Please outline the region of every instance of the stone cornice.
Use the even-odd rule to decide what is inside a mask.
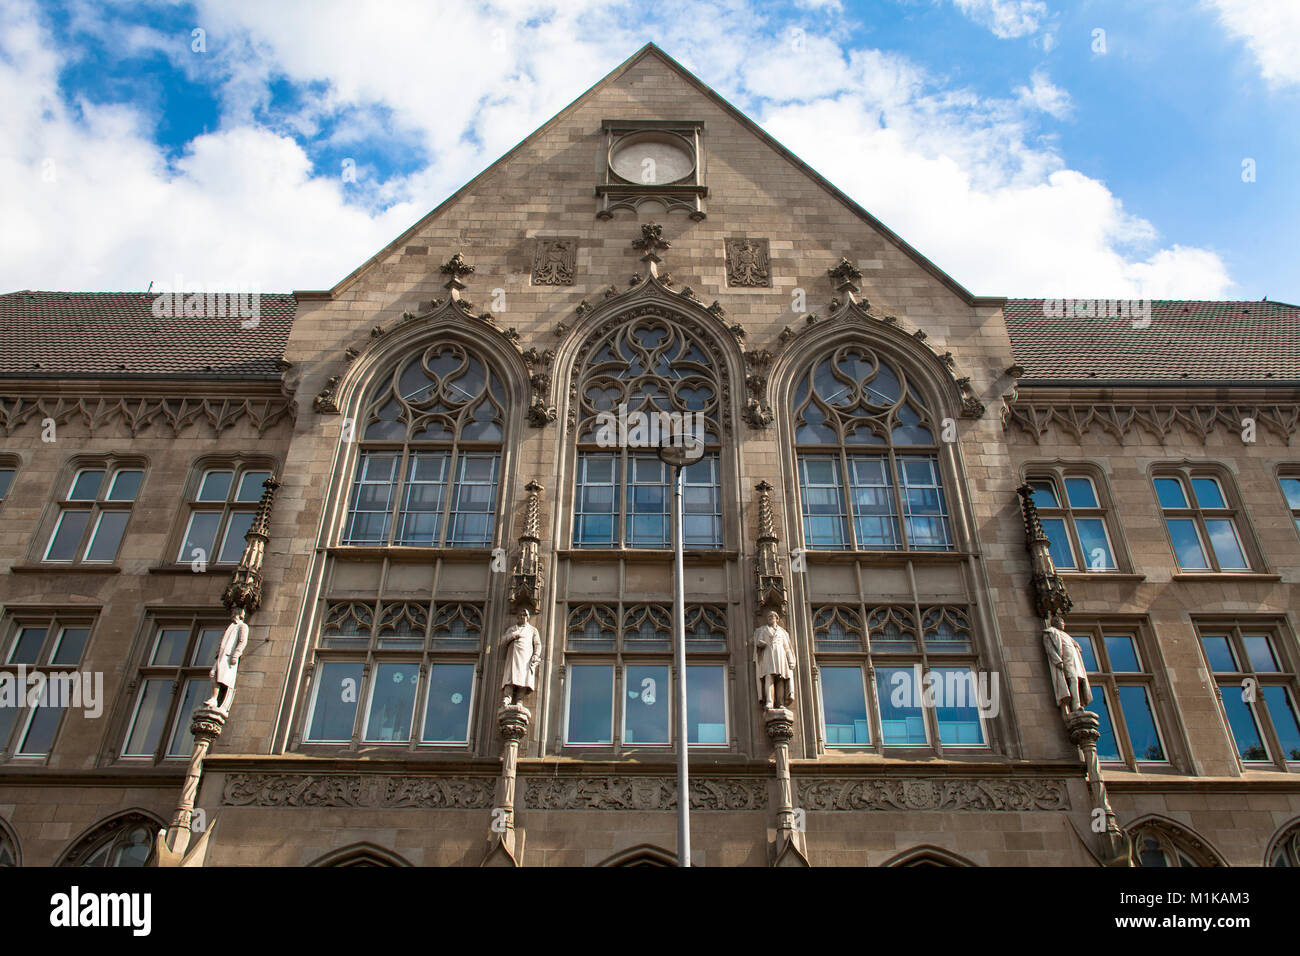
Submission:
[[[134,437],[149,431],[173,437],[195,427],[208,427],[215,435],[244,420],[261,434],[282,421],[296,418],[296,404],[283,390],[281,382],[233,382],[157,380],[93,380],[85,379],[0,381],[0,434],[7,436],[25,424],[40,430],[49,418],[58,426],[79,422],[92,433],[109,431]]]
[[[1013,424],[1040,443],[1053,428],[1062,436],[1080,441],[1089,433],[1106,434],[1122,445],[1135,433],[1148,435],[1163,444],[1174,433],[1189,434],[1205,444],[1211,434],[1219,431],[1240,438],[1251,430],[1247,422],[1254,422],[1254,436],[1271,433],[1289,444],[1300,426],[1300,404],[1293,401],[1273,403],[1205,400],[1131,401],[1098,401],[1059,399],[1029,399],[1011,396],[1009,402],[1005,397],[1002,412],[1003,429],[1008,431]]]

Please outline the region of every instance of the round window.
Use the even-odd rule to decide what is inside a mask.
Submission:
[[[667,132],[649,131],[630,134],[620,139],[611,149],[609,161],[613,172],[627,182],[645,185],[663,185],[676,182],[688,176],[695,167],[695,160],[691,146],[680,137]]]

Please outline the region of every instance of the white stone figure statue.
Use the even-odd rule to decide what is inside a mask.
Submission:
[[[210,671],[213,688],[212,696],[201,706],[215,709],[224,714],[228,714],[237,677],[239,661],[247,644],[249,629],[244,620],[245,612],[242,607],[235,607],[231,621],[221,639],[216,659]]]
[[[1043,641],[1051,672],[1055,698],[1061,709],[1063,717],[1086,706],[1093,698],[1080,646],[1075,639],[1064,630],[1065,621],[1062,615],[1056,614],[1049,620],[1044,620]]]
[[[522,607],[517,613],[516,623],[507,630],[503,638],[503,650],[505,657],[505,666],[502,684],[505,705],[521,704],[522,694],[535,688],[535,670],[541,658],[541,642],[539,632],[530,622],[530,612]]]
[[[790,705],[794,702],[793,681],[797,661],[790,635],[781,625],[780,615],[775,611],[769,611],[766,616],[766,623],[756,629],[753,636],[757,675],[760,683],[764,707],[768,709]]]

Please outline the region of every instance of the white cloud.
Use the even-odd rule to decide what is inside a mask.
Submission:
[[[615,66],[646,39],[629,9],[583,0],[558,8],[537,0],[458,10],[456,36],[448,35],[445,15],[423,3],[378,5],[359,17],[354,3],[206,3],[197,21],[207,30],[207,60],[151,32],[135,31],[129,42],[169,52],[193,79],[219,86],[222,114],[218,128],[189,142],[180,158],[170,161],[154,140],[154,119],[142,107],[64,103],[58,87],[59,70],[77,50],[58,50],[30,7],[0,7],[0,101],[7,103],[6,136],[0,138],[0,288],[143,289],[149,280],[169,281],[177,273],[210,286],[224,279],[276,290],[330,287]],[[1042,114],[1063,115],[1070,98],[1042,73],[1003,99],[944,84],[896,52],[840,47],[834,14],[807,22],[796,46],[789,28],[769,25],[742,0],[663,0],[654,39],[973,292],[987,294],[1077,296],[1175,295],[1221,298],[1231,281],[1214,251],[1160,244],[1155,226],[1128,213],[1103,183],[1071,170],[1036,132]],[[324,128],[336,144],[407,141],[422,147],[428,165],[379,183],[363,164],[358,185],[343,184],[336,169],[316,171],[301,144]],[[290,114],[267,119],[273,81],[324,89]],[[103,31],[117,29],[89,7],[87,25]],[[40,181],[46,157],[56,160],[57,181]]]
[[[1016,38],[1036,33],[1041,20],[1048,15],[1046,4],[1040,0],[953,0],[956,7],[971,20],[989,29],[999,38]]]
[[[1068,115],[1071,108],[1070,96],[1066,91],[1052,84],[1043,70],[1036,70],[1031,74],[1031,87],[1017,86],[1014,91],[1020,104],[1027,108],[1040,110],[1060,119]]]
[[[1262,76],[1273,86],[1300,85],[1300,4],[1295,0],[1203,0],[1204,5],[1217,12],[1220,22],[1231,34],[1244,40],[1257,60]]]

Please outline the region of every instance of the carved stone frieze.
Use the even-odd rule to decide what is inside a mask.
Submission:
[[[493,777],[406,775],[237,773],[227,776],[221,802],[226,806],[380,808],[442,808],[472,809],[492,807],[496,783]]]
[[[764,238],[757,239],[745,238],[731,238],[724,240],[727,285],[738,287],[772,287],[769,240]]]
[[[1221,429],[1227,433],[1241,435],[1247,420],[1289,442],[1300,428],[1300,404],[1253,405],[1208,403],[1154,403],[1096,404],[1060,402],[1014,402],[1004,410],[1004,427],[1009,428],[1012,422],[1039,442],[1054,428],[1065,436],[1078,440],[1093,431],[1109,435],[1122,445],[1135,430],[1140,429],[1162,443],[1178,429],[1206,443],[1210,435]]]
[[[633,811],[674,810],[677,805],[676,780],[671,777],[631,777],[569,778],[550,777],[527,780],[524,804],[526,808],[544,810],[629,810]],[[766,807],[767,789],[763,780],[715,778],[695,778],[690,781],[690,805],[692,810],[757,810]]]
[[[0,397],[0,433],[9,436],[19,427],[30,422],[37,428],[43,428],[45,419],[52,419],[57,426],[80,421],[92,434],[109,430],[124,431],[133,438],[149,428],[164,429],[172,435],[178,435],[190,428],[206,426],[216,435],[241,421],[247,421],[261,434],[279,422],[294,415],[294,403],[287,398],[255,399],[137,396],[107,397],[94,396],[68,397],[32,396],[28,397]]]
[[[386,808],[437,808],[474,809],[492,807],[496,784],[494,778],[426,777],[392,776],[385,778],[378,792],[378,806]]]
[[[535,246],[531,280],[533,285],[570,286],[574,284],[574,278],[576,262],[577,240],[572,238],[538,238]]]
[[[799,806],[806,810],[1005,811],[1068,810],[1070,805],[1065,781],[1050,779],[955,779],[935,777],[931,778],[865,779],[803,779],[798,782]]]
[[[360,775],[330,774],[280,774],[236,773],[227,777],[222,798],[223,806],[293,807],[360,807],[368,805],[366,797],[370,788],[367,779]]]

